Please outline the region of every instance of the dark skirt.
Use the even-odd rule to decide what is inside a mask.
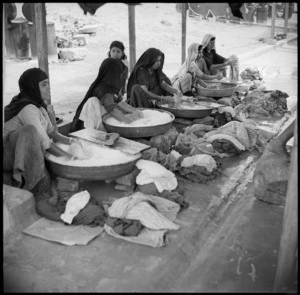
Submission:
[[[139,84],[137,84],[133,86],[131,90],[131,94],[128,100],[127,101],[128,104],[134,107],[147,108],[155,108],[155,103],[153,102],[151,97],[143,90]],[[164,90],[159,86],[158,85],[155,89],[151,90],[151,92],[157,95],[166,95],[166,91]]]

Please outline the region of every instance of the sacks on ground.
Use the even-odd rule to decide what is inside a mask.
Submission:
[[[181,227],[173,222],[181,206],[171,201],[159,197],[148,195],[138,192],[136,192],[130,196],[121,198],[114,201],[112,205],[108,209],[108,213],[111,218],[122,218],[140,221],[144,227],[137,236],[123,236],[118,234],[106,223],[104,227],[105,231],[110,235],[129,241],[154,247],[160,247],[166,245],[168,241],[166,237],[167,230],[177,230]]]
[[[161,165],[155,162],[141,159],[136,163],[136,167],[142,171],[137,175],[136,180],[136,184],[140,185],[147,184],[153,182],[156,186],[159,192],[161,192],[164,190],[174,190],[177,186],[178,185],[177,180],[174,174],[170,171],[165,168]]]
[[[235,107],[234,109],[237,114],[237,117],[242,121],[248,118],[264,118],[281,117],[285,115],[285,114],[289,112],[287,108],[287,100],[288,94],[279,90],[269,91],[254,90],[247,95],[244,99],[241,104]]]
[[[235,155],[241,153],[242,151],[249,150],[256,148],[260,151],[262,151],[267,143],[275,134],[270,133],[253,126],[251,126],[242,122],[235,121],[231,121],[217,130],[211,131],[207,133],[204,137],[204,139],[212,143],[214,147],[218,152],[223,153],[227,153],[230,155]]]

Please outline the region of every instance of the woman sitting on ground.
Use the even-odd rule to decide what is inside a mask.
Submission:
[[[209,71],[210,75],[213,75],[219,72],[219,71],[222,72],[223,76],[226,77],[226,67],[230,65],[234,65],[238,60],[236,56],[231,56],[227,59],[216,53],[215,45],[215,41],[216,37],[214,35],[210,34],[206,34],[203,39],[202,43],[202,47],[203,57],[206,63],[207,68]]]
[[[47,74],[39,68],[27,69],[20,77],[19,82],[20,93],[11,100],[10,104],[4,108],[3,149],[3,170],[12,173],[11,185],[30,191],[34,194],[36,200],[46,192],[49,192],[51,182],[49,174],[45,167],[44,157],[46,152],[50,153],[56,156],[63,156],[71,160],[72,155],[66,152],[57,146],[55,142],[58,142],[69,145],[78,141],[61,135],[52,124],[47,111],[50,98],[50,88]]]
[[[121,60],[125,66],[124,69],[123,73],[121,75],[122,86],[121,90],[121,94],[124,95],[126,88],[126,83],[128,76],[128,62],[126,54],[124,53],[125,49],[124,45],[122,42],[118,41],[113,41],[110,46],[108,54],[108,57],[117,58]]]
[[[194,43],[189,46],[188,51],[188,55],[185,61],[175,76],[171,80],[173,87],[181,91],[184,95],[193,96],[192,87],[199,83],[202,87],[206,88],[207,87],[206,83],[201,80],[209,80],[220,79],[223,77],[221,73],[214,75],[209,75],[205,69],[201,70],[196,62],[199,62],[199,66],[203,66],[203,59],[201,55],[202,53],[200,49],[200,56],[198,55],[199,51],[199,47],[201,50],[201,45],[197,44],[198,43]]]
[[[148,48],[141,56],[133,69],[128,81],[127,90],[127,103],[134,107],[151,108],[155,108],[156,102],[171,104],[175,103],[174,98],[167,93],[172,94],[178,93],[177,89],[173,88],[169,79],[163,72],[164,58],[164,53],[155,48]]]
[[[97,77],[88,90],[83,100],[78,107],[72,123],[72,127],[71,128],[72,132],[85,128],[90,128],[106,132],[102,122],[102,116],[108,113],[119,121],[124,122],[129,124],[135,120],[142,117],[142,112],[134,108],[122,101],[123,98],[121,93],[122,85],[121,76],[125,69],[125,66],[121,60],[117,58],[106,58],[102,63]]]

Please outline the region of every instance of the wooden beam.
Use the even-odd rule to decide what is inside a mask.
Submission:
[[[271,38],[274,38],[275,30],[275,21],[277,12],[276,11],[276,3],[272,3],[272,14],[271,29]]]
[[[183,64],[185,60],[186,48],[186,31],[187,13],[187,3],[182,3],[182,62]]]
[[[133,69],[136,62],[136,43],[135,24],[135,5],[130,5],[129,3],[128,8],[128,13],[129,33],[129,70],[130,74]]]
[[[284,292],[292,286],[294,279],[297,279],[296,271],[297,261],[298,237],[298,163],[298,145],[297,122],[297,113],[296,116],[296,120],[294,130],[294,142],[291,159],[290,166],[288,186],[286,200],[281,238],[275,279],[274,292]]]
[[[289,4],[287,1],[285,4],[285,14],[284,29],[284,34],[287,34],[288,30],[288,22],[289,8]]]
[[[48,77],[49,77],[48,53],[47,36],[46,14],[46,12],[45,3],[34,3],[35,21],[36,36],[37,48],[37,52],[38,62],[39,68],[40,68],[47,73]]]

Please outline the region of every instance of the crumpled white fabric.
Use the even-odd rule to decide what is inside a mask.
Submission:
[[[177,187],[178,183],[176,178],[174,174],[158,163],[151,161],[141,159],[136,163],[136,167],[141,170],[141,171],[136,178],[136,182],[139,186],[140,185],[148,184],[153,182],[156,186],[159,192],[161,192],[164,190],[168,190],[172,191],[173,190]]]
[[[177,214],[180,209],[180,206],[174,202],[160,197],[150,195],[146,195],[140,192],[136,192],[130,196],[121,198],[114,201],[112,205],[108,209],[109,216],[115,218],[124,218],[134,220],[139,220],[145,227],[137,237],[128,237],[120,235],[114,232],[112,228],[106,224],[105,224],[104,228],[107,234],[129,241],[154,247],[160,247],[165,245],[168,241],[165,236],[166,232],[169,230],[177,230],[181,227],[174,223]],[[158,208],[156,209],[147,202],[150,201]]]
[[[102,116],[107,113],[107,112],[104,107],[100,102],[98,98],[94,96],[89,98],[84,105],[80,114],[79,119],[83,121],[84,123],[84,127],[87,128],[95,129],[103,131],[107,131],[106,130],[102,122]]]
[[[185,158],[184,159],[181,163],[181,166],[184,167],[190,167],[194,165],[199,166],[203,166],[208,170],[206,171],[212,172],[215,168],[216,170],[217,166],[216,162],[213,158],[212,156],[204,154],[200,154]]]
[[[235,118],[236,114],[235,110],[231,107],[229,106],[223,106],[225,107],[220,107],[218,108],[218,112],[221,114],[225,112],[227,112],[231,114],[232,118]]]
[[[90,197],[90,193],[86,190],[75,194],[71,197],[68,200],[66,204],[65,210],[64,212],[60,217],[63,221],[69,224],[71,224],[73,220],[73,219],[80,211],[82,209],[86,206],[89,201]]]

